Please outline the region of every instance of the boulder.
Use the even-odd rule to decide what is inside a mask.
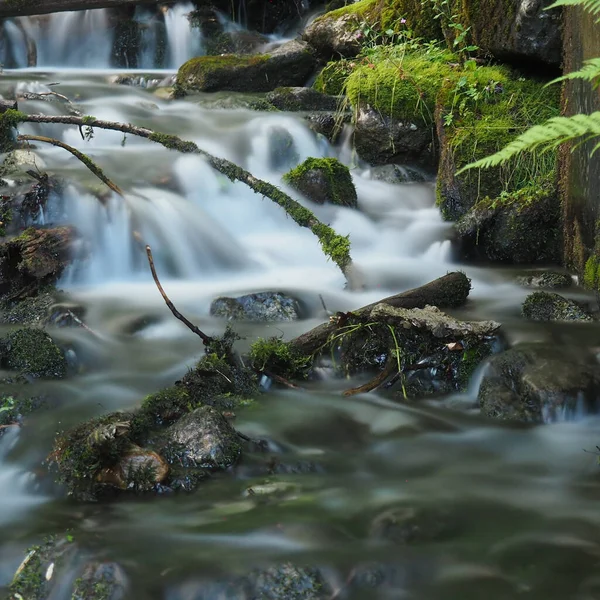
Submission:
[[[538,291],[529,295],[524,302],[522,308],[523,316],[534,321],[592,321],[593,318],[590,313],[577,303],[558,294],[544,291]]]
[[[389,164],[372,167],[366,174],[371,180],[384,182],[390,184],[400,184],[412,182],[424,182],[432,179],[426,173],[412,166],[408,166],[395,164]]]
[[[357,152],[362,159],[373,165],[379,165],[396,162],[417,162],[431,165],[435,155],[432,128],[412,120],[401,120],[381,113],[368,105],[360,105],[357,112],[355,122],[354,143]]]
[[[322,135],[334,145],[338,140],[344,124],[351,122],[351,114],[342,114],[340,119],[335,113],[319,112],[306,114],[305,119],[309,128],[317,134]]]
[[[250,92],[265,92],[286,86],[301,86],[306,82],[316,67],[316,60],[312,49],[304,42],[293,40],[282,45],[270,53],[246,56],[240,55],[204,56],[193,58],[180,67],[176,81],[176,93],[180,96],[192,91],[205,92],[227,91]]]
[[[322,56],[329,57],[336,55],[344,57],[355,57],[361,50],[363,37],[358,18],[355,14],[340,14],[340,11],[335,11],[317,19],[303,31],[302,37]]]
[[[541,272],[534,272],[529,274],[518,276],[516,279],[516,283],[524,287],[554,289],[563,289],[571,287],[573,284],[573,280],[570,274],[558,271],[545,271]]]
[[[271,128],[269,137],[268,152],[269,167],[274,170],[282,172],[289,169],[298,163],[299,159],[299,155],[295,145],[294,139],[289,130],[281,126],[277,125]]]
[[[258,322],[294,321],[300,319],[300,307],[298,301],[279,292],[263,292],[235,297],[219,297],[211,303],[210,315],[230,320],[244,320]]]
[[[202,406],[181,418],[165,432],[166,445],[164,451],[171,461],[176,460],[185,467],[197,467],[218,470],[223,470],[235,464],[241,456],[241,446],[240,439],[236,432],[222,415],[210,406]]]
[[[299,166],[285,174],[283,179],[286,183],[317,204],[333,204],[357,209],[357,195],[349,169],[335,158],[308,158]]]
[[[515,264],[560,263],[562,246],[561,242],[560,205],[555,189],[551,190],[523,188],[517,192],[503,196],[494,200],[487,198],[479,202],[462,217],[455,226],[459,241],[459,255],[464,260],[481,260]]]
[[[281,87],[267,94],[265,99],[278,109],[282,111],[336,111],[340,98],[322,93],[312,88],[302,87]]]
[[[124,571],[118,563],[103,561],[93,561],[85,564],[81,571],[81,575],[75,580],[73,589],[72,600],[122,600],[126,597],[128,590],[128,581]]]
[[[489,418],[538,423],[569,419],[590,412],[596,412],[599,406],[600,394],[600,368],[594,356],[574,347],[557,346],[540,343],[520,345],[492,357],[486,367],[478,395],[478,399],[482,412]]]

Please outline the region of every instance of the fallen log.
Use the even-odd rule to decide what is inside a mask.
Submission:
[[[351,312],[358,317],[367,316],[376,305],[383,304],[397,308],[411,309],[416,308],[423,308],[428,305],[440,308],[455,308],[465,303],[470,290],[470,281],[464,273],[458,272],[453,272],[424,285],[383,299]],[[324,346],[339,327],[344,325],[345,313],[337,313],[329,322],[322,324],[292,340],[289,344],[302,355],[311,355]]]
[[[112,8],[126,6],[134,6],[140,4],[157,4],[156,0],[46,0],[42,1],[38,0],[0,0],[0,18],[46,14],[68,11],[75,11],[104,8]],[[160,4],[168,4],[168,1]]]

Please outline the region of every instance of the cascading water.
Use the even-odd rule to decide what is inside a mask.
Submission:
[[[3,42],[0,46],[0,62],[19,68],[31,67],[46,68],[110,68],[112,64],[112,55],[116,32],[110,21],[108,9],[93,9],[82,11],[55,13],[45,16],[22,17],[5,20],[2,26]],[[151,69],[161,67],[176,69],[188,59],[203,53],[201,31],[191,26],[188,15],[193,9],[192,3],[181,3],[165,8],[164,23],[158,18],[158,14],[139,6],[134,19],[139,31],[138,55],[137,62],[139,68]],[[166,64],[156,64],[162,29],[164,33]]]

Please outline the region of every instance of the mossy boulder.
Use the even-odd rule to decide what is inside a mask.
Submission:
[[[264,92],[271,91],[279,87],[304,85],[316,67],[316,61],[313,51],[306,43],[295,40],[282,45],[269,54],[262,54],[245,56],[241,55],[203,56],[191,59],[179,68],[176,81],[176,91],[179,96],[193,91],[202,92],[230,91],[247,92]]]
[[[220,297],[212,302],[210,308],[210,315],[235,321],[242,320],[258,322],[271,322],[292,321],[300,319],[300,306],[298,301],[279,292],[262,292],[235,297]]]
[[[284,111],[336,111],[340,99],[338,97],[326,95],[312,88],[302,87],[284,87],[276,89],[266,95],[265,99],[279,110]]]
[[[524,188],[511,194],[504,194],[493,200],[486,198],[479,202],[458,221],[456,228],[459,240],[459,251],[461,258],[468,260],[483,260],[513,264],[558,263],[561,258],[561,218],[560,203],[555,189],[551,186],[544,188]]]
[[[389,32],[393,34],[403,33],[410,29],[413,35],[426,40],[441,39],[443,36],[439,21],[436,17],[436,10],[433,3],[416,0],[361,0],[329,12],[316,19],[303,33],[303,38],[307,41],[324,57],[338,56],[349,57],[356,56],[360,51],[364,43],[380,43],[391,38]]]
[[[600,367],[594,357],[578,348],[538,343],[520,345],[492,357],[487,365],[478,395],[481,410],[486,416],[496,419],[539,423],[570,419],[592,412],[596,412],[600,406]]]
[[[349,169],[335,158],[308,158],[299,166],[285,174],[283,178],[286,183],[311,200],[319,204],[333,204],[357,209],[357,195]]]
[[[591,321],[593,318],[590,313],[577,303],[558,294],[544,291],[538,291],[529,295],[524,302],[522,308],[523,315],[527,318],[534,321]]]
[[[43,330],[30,328],[26,328],[10,332],[2,341],[2,363],[5,368],[34,379],[43,378],[55,379],[65,377],[67,370],[67,362],[63,352]]]

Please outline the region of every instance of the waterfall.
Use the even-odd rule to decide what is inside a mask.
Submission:
[[[135,43],[128,39],[115,40],[115,28],[110,19],[110,12],[107,8],[55,13],[49,15],[22,17],[7,19],[0,26],[0,62],[8,67],[23,68],[29,67],[108,68],[114,66],[111,61],[114,45],[126,45]],[[165,9],[163,25],[161,15],[139,7],[133,20],[139,32],[139,38],[136,42],[139,68],[149,69],[166,67],[174,70],[191,57],[203,53],[201,32],[190,24],[188,14],[195,8],[188,1]],[[165,64],[160,64],[159,52],[160,38],[163,30],[166,36]]]

